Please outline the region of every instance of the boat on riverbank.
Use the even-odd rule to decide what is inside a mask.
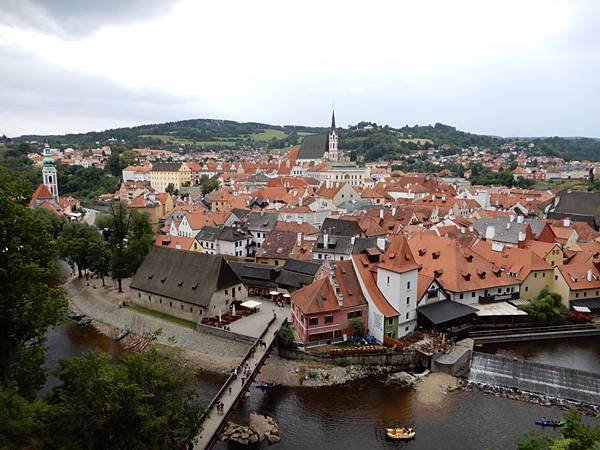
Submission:
[[[416,432],[411,428],[399,427],[386,428],[386,438],[393,440],[411,440],[415,438]]]
[[[281,383],[277,382],[268,382],[264,383],[257,383],[256,387],[262,390],[275,388],[281,386]]]
[[[543,427],[549,426],[556,427],[561,427],[565,425],[567,421],[563,420],[553,420],[542,418],[543,419],[536,420],[534,424],[539,425]]]
[[[125,329],[124,329],[115,337],[115,341],[118,342],[125,338],[130,332],[129,330]]]
[[[91,324],[93,321],[94,320],[88,317],[85,317],[77,322],[77,326],[81,326],[80,327],[91,325]]]

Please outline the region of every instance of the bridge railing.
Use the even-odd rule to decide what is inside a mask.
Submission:
[[[226,381],[212,399],[200,417],[200,423],[202,424],[207,416],[212,410],[221,397],[227,390],[234,379],[234,375],[233,373],[229,375]],[[272,317],[261,334],[256,340],[253,345],[249,348],[240,364],[237,367],[239,374],[241,368],[245,363],[254,353],[259,341],[263,339],[273,323],[276,321],[276,317]],[[228,415],[224,415],[219,425],[219,430]],[[261,360],[262,363],[267,352],[266,351]],[[284,319],[282,326],[286,324],[287,320]]]

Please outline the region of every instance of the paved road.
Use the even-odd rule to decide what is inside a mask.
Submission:
[[[195,439],[194,446],[194,450],[202,450],[210,448],[214,436],[219,433],[229,414],[235,407],[237,400],[243,396],[244,391],[250,387],[254,378],[258,373],[277,335],[278,330],[280,329],[284,321],[284,317],[280,314],[267,328],[262,338],[266,345],[266,348],[255,344],[255,350],[253,354],[247,355],[238,367],[238,374],[237,378],[229,377],[223,388],[208,407],[202,423],[202,430],[199,436]],[[245,379],[242,375],[242,367],[247,364],[251,371],[251,375]],[[218,413],[215,406],[215,401],[224,403],[223,412]],[[231,393],[228,391],[231,387]]]
[[[101,283],[97,280],[91,281],[98,288],[86,287],[85,280],[74,279],[67,282],[64,286],[72,304],[83,313],[99,321],[120,329],[128,328],[137,334],[154,331],[161,328],[163,332],[158,338],[159,343],[174,346],[169,337],[175,337],[175,346],[190,352],[185,356],[193,357],[197,365],[205,369],[226,373],[242,359],[249,348],[248,344],[200,332],[166,321],[143,314],[129,308],[118,308],[117,304],[128,298],[127,294],[118,294],[107,278],[107,288],[101,288]]]
[[[94,225],[96,217],[99,212],[93,209],[85,208],[86,213],[84,217],[84,222],[90,225]]]

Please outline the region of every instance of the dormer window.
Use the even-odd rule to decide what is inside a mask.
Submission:
[[[434,259],[438,259],[440,255],[440,252],[439,251],[436,251],[432,252],[432,258]]]
[[[434,270],[434,277],[437,278],[441,277],[443,274],[443,269],[439,268],[441,269],[438,269]]]
[[[466,253],[465,258],[468,262],[472,262],[473,260],[473,255],[469,254],[467,254]]]

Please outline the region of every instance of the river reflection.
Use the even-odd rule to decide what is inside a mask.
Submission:
[[[515,437],[535,428],[534,420],[542,416],[561,417],[563,412],[555,408],[549,408],[473,392],[440,393],[438,401],[426,403],[416,392],[387,384],[380,380],[369,380],[338,386],[323,388],[296,388],[282,387],[264,393],[255,388],[251,389],[250,397],[243,401],[233,419],[243,423],[249,412],[254,411],[274,417],[279,422],[282,441],[273,448],[310,450],[331,449],[375,449],[398,448],[423,449],[515,449]],[[497,351],[502,348],[518,353],[530,359],[542,362],[552,361],[585,370],[600,370],[600,350],[594,339],[584,339],[496,346],[485,346],[484,351]],[[49,333],[48,369],[56,369],[60,357],[79,355],[93,347],[112,352],[116,344],[90,327],[80,328],[70,325],[62,325]],[[384,428],[394,422],[413,425],[417,433],[416,440],[406,443],[385,441]],[[207,403],[224,382],[225,377],[209,374],[201,374],[198,381],[199,397]],[[245,447],[219,441],[215,449],[268,448],[267,444]],[[51,376],[45,388],[46,392],[58,381]],[[545,428],[544,433],[557,433]]]

